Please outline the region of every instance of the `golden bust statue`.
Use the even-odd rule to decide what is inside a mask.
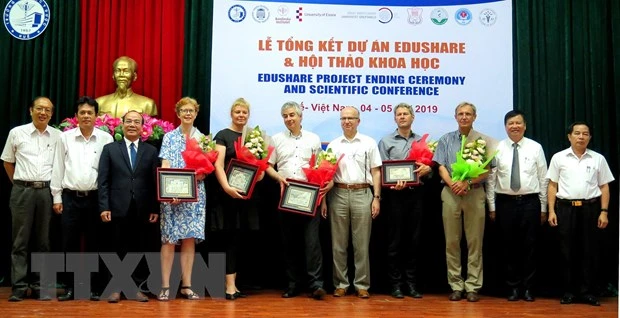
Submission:
[[[121,56],[114,61],[113,66],[113,75],[112,77],[116,84],[117,88],[115,93],[95,98],[99,105],[99,114],[102,115],[106,114],[112,117],[119,118],[132,109],[144,114],[152,116],[157,116],[157,109],[154,100],[136,93],[132,91],[131,87],[133,82],[137,79],[137,63],[132,58],[125,56]]]

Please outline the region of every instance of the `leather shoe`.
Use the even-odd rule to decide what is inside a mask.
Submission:
[[[68,288],[65,294],[58,296],[58,301],[65,301],[74,300],[74,291],[72,288]]]
[[[474,292],[468,292],[466,297],[468,302],[477,302],[481,299],[480,298],[478,294],[479,293]]]
[[[565,293],[562,297],[560,301],[561,304],[570,304],[574,303],[574,295],[573,295],[570,293]]]
[[[296,288],[290,287],[282,294],[282,298],[290,298],[295,297],[299,295],[299,291]]]
[[[463,298],[462,291],[456,290],[450,294],[449,299],[451,301],[459,301]]]
[[[390,294],[392,297],[400,299],[404,298],[404,295],[401,290],[400,287],[393,287]]]
[[[100,299],[100,294],[97,292],[91,292],[90,295],[90,301],[99,301]]]
[[[344,297],[346,294],[346,290],[342,288],[339,288],[335,289],[333,296],[336,297]]]
[[[359,298],[363,298],[365,299],[370,297],[370,296],[369,292],[365,289],[358,289],[357,291],[357,295]]]
[[[136,294],[136,301],[141,302],[148,302],[148,297],[143,293],[139,291]]]
[[[318,287],[312,292],[311,296],[316,300],[322,300],[326,294],[326,292],[322,287]]]
[[[120,293],[118,292],[114,292],[109,296],[108,301],[110,303],[118,303],[120,300]]]
[[[517,301],[519,300],[519,296],[518,289],[516,288],[512,288],[510,294],[507,299],[509,301]]]
[[[587,304],[594,306],[600,306],[600,303],[596,296],[590,295],[586,295],[585,297],[584,295],[583,301]]]
[[[534,297],[532,292],[529,290],[525,290],[523,298],[526,301],[531,302],[535,301],[535,297]]]
[[[237,299],[236,293],[231,294],[225,293],[225,299],[228,300],[233,300]]]
[[[422,293],[418,292],[415,285],[413,284],[408,284],[407,286],[406,295],[415,298],[422,298]]]
[[[236,291],[233,295],[237,298],[246,298],[248,295],[240,291]]]

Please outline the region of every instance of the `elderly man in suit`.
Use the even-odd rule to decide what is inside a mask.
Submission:
[[[108,250],[117,252],[123,258],[127,252],[138,252],[143,251],[143,241],[146,235],[148,224],[157,222],[159,209],[156,194],[156,169],[159,164],[158,152],[155,147],[140,140],[144,121],[142,115],[136,111],[129,111],[122,117],[124,136],[123,140],[108,144],[103,149],[100,160],[98,180],[99,210],[102,221],[106,223],[109,233]],[[149,301],[147,297],[141,292],[136,290],[124,296],[143,302]],[[113,304],[120,300],[120,293],[118,287],[112,286],[114,291],[107,300]],[[134,274],[134,281],[138,287],[142,283]]]

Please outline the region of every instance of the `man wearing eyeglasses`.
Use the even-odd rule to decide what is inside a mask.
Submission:
[[[355,107],[344,107],[340,113],[340,119],[343,135],[335,139],[328,145],[338,157],[344,155],[338,166],[334,179],[329,185],[328,204],[324,200],[321,204],[321,210],[323,217],[327,217],[327,204],[329,207],[332,241],[334,297],[344,297],[350,284],[347,272],[349,237],[351,233],[354,256],[355,276],[353,283],[358,297],[363,298],[369,298],[370,278],[369,248],[372,220],[378,216],[380,211],[381,187],[381,176],[380,167],[382,163],[376,141],[365,135],[358,133],[357,129],[360,123],[360,113]]]
[[[49,186],[52,175],[52,168],[55,148],[61,132],[48,125],[54,110],[51,100],[45,97],[36,97],[29,108],[32,122],[12,129],[9,133],[1,158],[4,162],[4,167],[10,180],[13,184],[9,203],[12,217],[12,237],[11,268],[12,294],[8,301],[21,301],[26,297],[28,288],[31,288],[31,297],[49,301],[51,297],[41,290],[39,273],[28,273],[28,265],[29,253],[36,252],[46,253],[50,251],[49,230],[52,211],[52,199]]]
[[[144,121],[141,114],[132,110],[122,117],[124,139],[104,146],[99,163],[98,185],[99,207],[101,220],[105,223],[109,235],[108,250],[116,253],[122,258],[129,252],[145,252],[145,249],[149,223],[157,222],[159,214],[159,207],[156,193],[156,169],[159,165],[158,151],[155,147],[140,140]],[[149,301],[147,297],[141,292],[136,289],[143,281],[133,273],[134,284],[128,283],[121,286],[108,286],[105,291],[113,291],[107,301],[111,303],[119,302],[121,288],[127,298],[143,302]]]
[[[60,138],[55,150],[55,159],[52,173],[51,190],[53,198],[53,211],[61,216],[62,232],[62,247],[64,252],[76,253],[81,251],[82,234],[84,236],[85,252],[98,252],[98,236],[100,220],[98,209],[97,178],[99,161],[103,147],[113,141],[112,135],[94,127],[98,106],[97,102],[91,97],[83,96],[76,101],[75,115],[78,121],[78,127],[61,133]],[[74,282],[71,276],[67,274],[65,283],[67,287],[65,294],[58,296],[59,301],[74,300]],[[92,275],[90,300],[99,301],[100,287],[99,275]],[[86,298],[86,295],[78,295],[79,298]]]

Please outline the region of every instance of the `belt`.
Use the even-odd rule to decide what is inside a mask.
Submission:
[[[349,190],[362,189],[369,188],[370,186],[370,185],[366,183],[350,184],[338,183],[334,183],[335,187],[343,189],[351,189]]]
[[[592,204],[597,203],[600,201],[600,197],[595,197],[597,198],[587,199],[581,199],[573,200],[561,199],[557,198],[556,200],[556,204],[569,206],[580,207],[580,206]]]
[[[50,184],[50,181],[27,181],[17,180],[13,180],[13,183],[21,186],[35,188],[35,189],[48,188]]]
[[[538,193],[534,193],[519,195],[512,195],[497,193],[496,195],[497,199],[502,199],[513,200],[517,201],[529,199],[538,198]]]
[[[75,196],[76,197],[85,197],[92,196],[97,194],[97,190],[84,191],[65,189],[63,189],[63,193]]]

